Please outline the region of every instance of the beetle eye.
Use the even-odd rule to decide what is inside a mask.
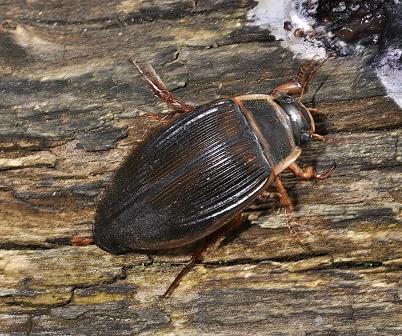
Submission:
[[[311,139],[311,134],[307,132],[303,131],[301,132],[300,143],[302,145],[308,143]]]

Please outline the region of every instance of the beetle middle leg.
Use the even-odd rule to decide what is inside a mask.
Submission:
[[[152,66],[148,63],[141,65],[132,59],[128,59],[137,69],[146,83],[149,85],[154,94],[162,100],[171,108],[172,108],[173,112],[165,115],[157,114],[150,114],[150,118],[158,119],[163,120],[171,117],[178,113],[184,113],[193,111],[194,107],[191,105],[182,101],[173,95],[167,88],[155,71]]]
[[[293,213],[294,211],[294,209],[291,201],[288,195],[285,187],[279,176],[276,175],[274,178],[275,184],[277,188],[281,205],[285,208],[288,213]]]
[[[303,243],[298,236],[298,233],[305,232],[303,233],[311,234],[306,228],[293,217],[290,217],[293,212],[294,212],[294,208],[290,199],[288,195],[285,186],[277,174],[274,178],[275,184],[277,188],[281,205],[285,208],[288,216],[287,220],[287,224],[289,231],[299,245],[304,249],[308,251],[311,249]]]
[[[231,231],[238,227],[242,222],[242,217],[241,212],[232,219],[225,225],[220,229],[204,239],[202,243],[198,248],[192,255],[190,260],[184,267],[176,277],[162,296],[165,298],[169,297],[172,293],[177,287],[185,275],[189,273],[194,266],[198,263],[202,262],[204,252],[210,247],[218,242],[223,237]]]

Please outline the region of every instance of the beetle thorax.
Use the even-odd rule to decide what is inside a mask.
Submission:
[[[315,126],[314,121],[311,114],[305,106],[300,102],[294,98],[289,96],[282,96],[275,100],[285,112],[289,118],[293,133],[294,138],[296,145],[300,145],[309,141],[311,137],[315,130]]]

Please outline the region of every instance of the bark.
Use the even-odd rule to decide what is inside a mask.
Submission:
[[[191,248],[152,255],[136,254],[113,256],[92,245],[83,247],[71,246],[71,237],[90,233],[98,196],[126,155],[158,125],[140,115],[146,112],[165,112],[168,108],[154,97],[127,60],[131,57],[152,63],[169,88],[184,100],[196,105],[221,97],[253,93],[269,93],[275,85],[293,77],[303,62],[281,47],[267,31],[247,25],[247,10],[253,6],[253,1],[206,0],[122,1],[51,2],[40,0],[27,3],[18,1],[0,3],[0,112],[0,335],[244,335],[251,332],[257,335],[401,335],[400,281],[402,260],[401,196],[401,110],[388,96],[365,57],[328,61],[313,82],[305,101],[319,108],[318,132],[328,136],[329,141],[315,143],[304,149],[300,162],[324,169],[334,161],[338,166],[331,179],[319,182],[300,182],[285,172],[284,181],[297,210],[296,215],[311,234],[302,231],[296,239],[290,235],[274,189],[264,202],[258,202],[246,211],[242,228],[230,235],[187,276],[169,300],[159,298],[191,254]]]

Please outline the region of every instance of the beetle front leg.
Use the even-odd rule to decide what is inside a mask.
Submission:
[[[147,63],[141,65],[132,59],[128,59],[137,69],[143,78],[145,82],[149,85],[154,94],[165,102],[174,112],[167,115],[162,115],[160,119],[164,119],[172,116],[177,113],[184,113],[193,111],[194,107],[193,106],[182,101],[175,97],[166,87],[151,65]],[[158,116],[158,114],[155,115]]]
[[[240,213],[227,223],[224,227],[217,231],[212,234],[204,240],[202,244],[195,252],[191,257],[190,261],[188,262],[176,277],[162,296],[162,297],[167,298],[171,295],[185,275],[188,274],[195,265],[203,260],[203,255],[206,250],[213,245],[218,242],[220,238],[224,237],[231,231],[238,227],[242,222],[242,217],[241,213]]]
[[[303,180],[311,180],[315,179],[322,180],[329,178],[337,165],[334,162],[326,171],[322,173],[318,173],[312,166],[308,165],[302,168],[297,165],[298,164],[294,162],[288,166],[288,170],[298,177]]]

